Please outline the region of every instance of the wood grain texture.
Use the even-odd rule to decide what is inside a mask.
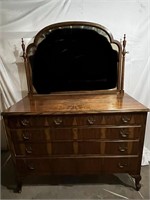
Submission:
[[[57,95],[54,94],[50,95],[40,95],[28,96],[23,99],[11,107],[6,111],[1,114],[4,115],[10,115],[15,113],[15,115],[22,113],[23,114],[33,114],[37,115],[48,114],[68,114],[99,113],[105,113],[110,112],[108,113],[121,112],[139,112],[137,111],[144,112],[148,112],[148,109],[143,105],[138,102],[127,94],[122,95],[110,94],[103,94],[105,95],[99,94],[86,94],[78,95],[80,94],[64,95]]]

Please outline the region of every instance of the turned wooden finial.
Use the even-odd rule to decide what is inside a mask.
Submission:
[[[128,53],[126,50],[126,35],[125,33],[123,38],[123,42],[122,47],[123,45],[122,54],[123,58],[122,59],[122,69],[121,72],[122,70],[121,74],[122,72],[121,79],[121,91],[124,91],[124,75],[125,61],[125,57],[126,53]]]
[[[123,50],[122,53],[124,57],[127,52],[128,54],[128,51],[126,51],[126,34],[124,34],[123,41]]]
[[[22,45],[23,55],[20,57],[23,57],[25,61],[26,55],[25,50],[25,46],[23,38],[22,37],[22,42],[21,47]]]
[[[24,64],[26,72],[27,79],[28,93],[30,94],[31,89],[30,84],[31,86],[30,81],[28,77],[29,77],[28,63],[27,65],[26,53],[25,46],[23,38],[21,38],[21,44],[22,50],[23,52],[21,58],[22,56],[24,60]]]

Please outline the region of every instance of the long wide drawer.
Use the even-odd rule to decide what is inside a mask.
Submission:
[[[64,142],[66,141],[47,143],[19,143],[14,145],[15,154],[18,156],[27,156],[34,157],[32,156],[61,155],[96,155],[94,154],[101,155],[138,155],[139,143],[138,141],[121,141],[123,142],[116,141],[102,142],[97,140],[87,141],[79,141],[75,140],[77,141]]]
[[[41,142],[60,141],[58,140],[64,141],[68,141],[76,139],[82,140],[101,139],[106,139],[110,140],[110,139],[114,140],[116,139],[120,140],[135,139],[139,139],[141,134],[142,129],[139,127],[131,127],[105,128],[93,127],[89,127],[87,128],[57,128],[51,129],[53,128],[37,129],[18,129],[12,130],[10,131],[12,140],[16,143],[21,142]]]
[[[75,175],[79,174],[82,175],[86,174],[90,174],[111,173],[130,173],[134,172],[138,170],[138,166],[139,158],[137,157],[113,157],[107,158],[89,157],[67,158],[57,157],[49,159],[48,158],[28,159],[16,159],[17,168],[19,173],[24,174],[43,174],[64,175]]]

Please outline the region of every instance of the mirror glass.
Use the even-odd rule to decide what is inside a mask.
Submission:
[[[109,36],[105,31],[96,27],[86,26],[78,26],[60,26],[46,31],[39,36],[38,39],[36,37],[36,45],[33,45],[29,48],[27,56],[30,63],[32,74],[32,82],[35,89],[37,93],[42,94],[48,94],[52,92],[72,91],[103,90],[110,90],[116,88],[117,84],[118,70],[118,52],[119,50],[117,44],[111,44]]]

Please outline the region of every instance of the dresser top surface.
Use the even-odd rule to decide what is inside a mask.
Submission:
[[[95,113],[128,112],[146,112],[150,111],[143,105],[134,99],[130,96],[126,94],[125,94],[121,96],[114,94],[58,94],[54,94],[52,95],[41,95],[27,96],[6,110],[1,114],[4,115],[8,115],[31,114],[35,115],[50,114],[78,114]]]

